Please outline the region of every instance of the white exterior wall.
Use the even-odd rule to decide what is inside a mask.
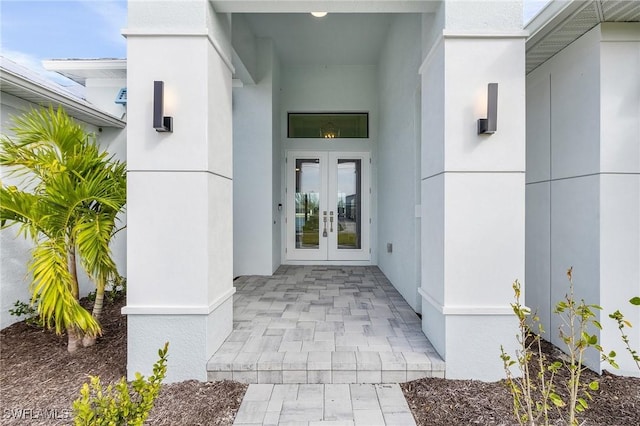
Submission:
[[[524,276],[525,133],[524,35],[522,31],[521,2],[471,2],[445,1],[431,22],[444,22],[445,27],[439,37],[425,34],[427,40],[433,40],[421,68],[423,105],[422,148],[422,294],[423,330],[446,361],[446,377],[494,380],[504,376],[503,368],[499,356],[501,344],[510,352],[515,348],[516,322],[509,304],[512,299],[511,282]],[[487,83],[499,83],[497,132],[492,135],[477,135],[477,119],[486,117]],[[468,356],[468,347],[476,348],[473,357]]]
[[[600,132],[600,161],[602,173],[600,180],[600,304],[603,308],[604,317],[619,308],[635,327],[626,330],[636,351],[640,349],[640,308],[630,305],[627,300],[640,294],[640,23],[626,24],[614,24],[604,23],[602,27],[603,40],[600,44],[601,67]],[[605,317],[601,338],[604,347],[614,349],[618,354],[620,374],[640,376],[640,374],[631,358],[624,349],[615,322]]]
[[[29,302],[31,297],[29,286],[31,280],[28,273],[28,264],[31,258],[32,242],[21,237],[16,237],[17,227],[13,227],[0,232],[0,257],[1,261],[0,278],[0,329],[24,319],[9,315],[9,311],[17,300],[24,302]],[[126,135],[124,129],[108,128],[102,128],[101,132],[97,127],[80,121],[88,132],[95,133],[100,146],[108,151],[121,161],[126,159],[125,147]],[[8,133],[13,124],[11,120],[11,116],[18,116],[38,106],[6,93],[2,93],[2,105],[0,109],[0,121],[3,135]],[[120,273],[126,276],[126,229],[117,234],[111,245],[113,255]],[[80,293],[82,297],[96,288],[78,264]],[[87,99],[97,107],[106,112],[108,105],[101,100],[87,95]],[[7,177],[3,168],[1,178],[4,185],[13,181],[19,183],[20,179]],[[126,213],[121,216],[119,226],[126,226]],[[115,99],[116,91],[111,98],[111,103]],[[105,82],[104,86],[106,92],[109,85]]]
[[[537,211],[527,215],[527,286],[526,303],[540,313],[541,320],[551,342],[557,345],[561,344],[558,334],[559,318],[551,313],[555,305],[566,293],[568,286],[566,270],[573,265],[577,300],[583,298],[589,303],[596,303],[599,298],[598,208],[599,118],[599,77],[598,30],[592,30],[553,59],[532,72],[527,78],[527,92],[532,95],[527,100],[528,121],[527,132],[527,208]]]
[[[603,311],[597,316],[604,328],[599,334],[604,348],[618,352],[622,373],[632,371],[614,322],[607,315],[620,308],[634,324],[639,322],[640,312],[628,304],[630,297],[640,294],[640,85],[637,78],[640,73],[640,27],[636,24],[605,24],[594,28],[527,76],[527,232],[526,304],[539,313],[547,333],[546,337],[559,347],[563,346],[558,334],[560,318],[552,312],[556,303],[565,295],[568,288],[566,270],[572,265],[576,299],[603,306]],[[599,372],[601,367],[598,354],[592,350],[588,355],[587,365]],[[629,331],[636,348],[640,335],[635,328]]]
[[[378,125],[377,67],[373,65],[351,65],[293,66],[283,65],[281,69],[281,81],[282,85],[280,123],[284,149],[345,150],[345,151],[360,150],[372,152],[376,144]],[[369,140],[349,139],[336,140],[294,139],[287,138],[287,112],[326,112],[328,111],[355,112],[369,112]]]
[[[421,56],[421,14],[394,15],[386,41],[381,51],[378,73],[380,112],[378,146],[378,265],[400,293],[414,310],[420,313],[421,301],[417,291],[420,285],[420,219],[415,215],[420,203],[420,139],[421,133],[420,100],[421,96],[418,70]],[[387,243],[393,244],[392,253],[387,252]]]
[[[281,66],[276,54],[274,55],[272,63],[272,80],[274,83],[272,93],[272,153],[272,162],[273,166],[272,183],[272,192],[273,196],[271,205],[272,209],[273,226],[272,241],[272,270],[274,271],[282,264],[282,232],[284,228],[285,206],[285,197],[282,189],[283,175],[283,167],[282,160],[283,156],[282,147],[281,119],[279,114],[281,110],[280,102],[281,82]]]
[[[280,161],[279,140],[274,138],[275,128],[279,129],[279,121],[275,121],[274,117],[279,117],[279,111],[273,109],[279,86],[277,71],[278,61],[271,40],[261,39],[258,42],[258,80],[256,85],[247,85],[233,89],[234,169],[234,241],[233,272],[234,276],[247,275],[271,275],[280,263],[280,213],[276,206],[282,202],[280,198],[280,180],[275,178],[280,176]]]
[[[215,14],[207,0],[187,2],[160,2],[130,1],[128,5],[128,99],[128,218],[129,224],[127,305],[122,312],[128,315],[128,375],[131,379],[137,371],[147,374],[156,358],[156,350],[166,341],[171,342],[167,378],[169,382],[191,379],[206,380],[206,363],[232,329],[233,265],[232,116],[230,16]],[[165,81],[165,115],[174,117],[174,133],[157,133],[152,126],[153,80]]]
[[[94,105],[98,106],[100,109],[116,117],[121,118],[125,115],[127,110],[125,105],[115,103],[115,100],[121,88],[126,88],[127,83],[126,78],[119,79],[113,78],[91,78],[86,80],[85,85],[86,88],[85,93],[86,99]]]
[[[370,198],[372,223],[371,232],[371,264],[377,264],[376,238],[377,208],[377,147],[378,113],[377,70],[376,65],[347,65],[305,66],[293,67],[282,65],[281,72],[280,120],[283,156],[285,150],[309,150],[326,151],[331,150],[353,152],[359,151],[372,153],[372,172],[371,176],[372,194]],[[326,112],[328,111],[351,112],[369,112],[369,139],[287,139],[287,112]],[[286,259],[284,247],[282,247],[282,260]],[[286,228],[282,226],[282,239]],[[283,173],[280,178],[285,181]],[[284,167],[280,168],[284,174]]]

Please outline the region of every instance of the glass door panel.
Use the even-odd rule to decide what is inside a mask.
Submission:
[[[361,159],[338,159],[337,164],[337,250],[350,249],[361,249]]]
[[[370,226],[369,215],[369,153],[351,153],[331,152],[329,158],[328,177],[329,181],[328,190],[330,199],[329,210],[330,224],[334,225],[330,230],[328,240],[328,259],[349,261],[364,260],[370,260],[369,241]]]
[[[319,249],[320,227],[320,204],[321,186],[320,163],[320,159],[295,159],[295,247],[298,249]]]
[[[286,258],[292,260],[327,260],[327,238],[322,236],[327,224],[323,221],[326,216],[327,190],[327,153],[301,152],[289,152],[286,161],[287,172],[286,207]]]

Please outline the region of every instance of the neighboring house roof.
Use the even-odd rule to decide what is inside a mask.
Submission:
[[[45,69],[59,73],[81,85],[85,85],[86,79],[91,78],[110,78],[108,79],[126,78],[126,59],[104,58],[98,59],[55,59],[42,61]]]
[[[68,114],[75,118],[84,122],[98,126],[122,128],[126,127],[126,122],[97,108],[93,105],[60,85],[46,79],[34,72],[6,58],[0,56],[0,92],[7,93],[35,104],[47,107],[51,105],[64,107]]]
[[[524,27],[530,32],[526,44],[526,73],[530,72],[600,23],[605,22],[640,22],[640,1],[636,0],[621,1],[603,0],[555,0],[549,2],[541,12]]]

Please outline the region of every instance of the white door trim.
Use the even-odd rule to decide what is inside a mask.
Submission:
[[[286,150],[285,155],[285,222],[283,264],[371,265],[371,222],[370,218],[371,204],[371,165],[370,152],[317,151]],[[320,231],[318,249],[302,249],[296,248],[296,214],[295,210],[296,178],[295,168],[297,159],[318,159],[320,163],[320,172],[322,176],[320,203]],[[338,159],[361,159],[361,186],[360,249],[338,249],[337,245],[338,225],[337,193]],[[327,211],[327,237],[321,236],[324,228],[323,215]],[[334,222],[332,228],[329,213],[334,211]],[[332,207],[329,200],[335,203]]]

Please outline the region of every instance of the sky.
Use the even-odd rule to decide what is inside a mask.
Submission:
[[[0,54],[35,71],[61,82],[57,74],[46,72],[40,64],[43,59],[82,58],[126,58],[126,41],[120,32],[127,26],[127,0],[0,0]],[[549,0],[524,0],[524,21],[528,22]]]
[[[127,0],[0,0],[0,54],[24,66],[62,83],[57,74],[46,72],[41,65],[41,61],[47,59],[76,58],[126,58],[126,40],[121,34],[121,30],[126,28],[127,16]]]

